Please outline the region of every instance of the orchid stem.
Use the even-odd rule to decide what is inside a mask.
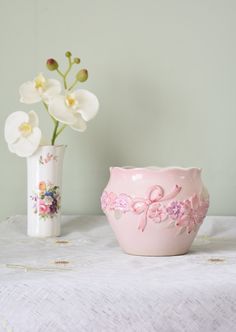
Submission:
[[[54,117],[53,119],[53,117],[49,112],[47,104],[44,102],[43,103],[43,104],[47,112],[50,116],[54,123],[55,125],[56,121]]]
[[[57,130],[56,137],[55,137],[56,139],[67,126],[65,123],[58,131]]]
[[[64,76],[64,86],[66,90],[67,88],[67,84],[66,80],[67,76],[69,73],[71,69],[74,64],[74,62],[72,62],[70,56],[68,59],[69,63],[68,67],[66,71],[63,76]]]
[[[73,89],[78,83],[78,82],[77,78],[73,83],[68,89],[69,91]]]
[[[57,68],[56,70],[61,77],[64,78],[64,74]]]
[[[54,145],[56,140],[56,139],[67,126],[65,123],[60,129],[59,126],[59,121],[58,121],[53,118],[54,122],[54,129],[51,141],[51,144]],[[62,77],[65,90],[67,90],[67,81],[66,79],[71,69],[75,62],[70,60],[72,59],[69,56],[68,60],[69,62],[67,70],[64,73],[62,72],[57,68],[56,70],[61,77]],[[69,89],[70,91],[77,83],[77,79],[71,86]],[[44,102],[44,105],[48,112],[48,108],[46,104]]]
[[[57,130],[59,125],[59,121],[57,121],[56,120],[55,125],[51,141],[51,145],[54,145],[55,143],[55,142],[57,135]]]
[[[58,68],[57,70],[58,74],[62,77],[65,90],[66,88],[67,90],[66,76],[66,75],[62,73]]]

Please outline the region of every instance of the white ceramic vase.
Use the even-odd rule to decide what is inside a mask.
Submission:
[[[28,194],[27,233],[28,235],[34,237],[54,237],[60,235],[61,205],[63,160],[64,158],[65,146],[62,145],[58,146],[49,145],[51,146],[40,146],[38,150],[31,156],[27,160],[28,190]]]

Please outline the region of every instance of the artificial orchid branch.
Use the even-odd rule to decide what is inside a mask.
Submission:
[[[80,89],[72,90],[78,83],[86,81],[88,77],[88,73],[86,69],[81,69],[75,76],[71,84],[68,84],[68,77],[73,66],[80,63],[80,59],[76,57],[72,59],[72,54],[66,51],[66,56],[68,59],[68,64],[65,71],[60,69],[56,59],[47,59],[47,68],[51,71],[56,71],[63,81],[65,91],[62,94],[62,85],[58,80],[51,78],[47,78],[40,72],[32,81],[28,81],[22,84],[19,89],[20,97],[20,101],[25,104],[33,104],[41,102],[46,111],[52,120],[54,125],[53,132],[51,139],[51,144],[54,145],[58,136],[62,133],[67,126],[76,131],[81,132],[85,131],[87,127],[87,122],[94,118],[98,111],[99,107],[99,102],[96,96],[88,90]],[[32,111],[28,113],[21,111],[11,113],[7,118],[4,130],[4,135],[10,151],[21,157],[30,157],[38,148],[42,141],[42,132],[39,126],[39,119],[36,112]]]
[[[71,91],[78,83],[79,82],[85,82],[88,78],[88,71],[85,69],[80,70],[77,74],[75,79],[71,86],[68,89],[68,86],[67,77],[71,70],[74,64],[78,64],[80,63],[80,59],[76,56],[72,62],[71,57],[72,56],[71,52],[67,51],[65,55],[68,59],[68,66],[67,70],[63,73],[59,68],[57,61],[53,59],[49,59],[47,62],[47,66],[50,71],[52,71],[56,70],[57,72],[61,77],[62,78],[65,90]],[[59,123],[58,121],[54,119],[54,129],[51,141],[51,144],[54,145],[56,139],[66,127],[68,125],[63,125],[60,129],[59,127]],[[47,110],[48,112],[48,107]]]

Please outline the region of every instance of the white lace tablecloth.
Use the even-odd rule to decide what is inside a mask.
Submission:
[[[0,331],[29,332],[56,332],[111,331],[128,332],[132,331],[143,332],[189,332],[216,331],[229,332],[236,331],[236,217],[208,217],[203,225],[190,253],[184,256],[166,257],[142,257],[125,255],[120,249],[104,216],[83,217],[69,216],[63,218],[63,235],[59,238],[35,239],[26,237],[26,217],[16,216],[0,222]]]

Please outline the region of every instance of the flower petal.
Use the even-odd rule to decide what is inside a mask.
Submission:
[[[15,153],[14,144],[15,143],[11,144],[8,144],[8,148],[10,152]],[[19,140],[19,139],[18,138],[18,140]]]
[[[37,103],[37,102],[41,101],[41,97],[39,93],[35,87],[35,85],[33,81],[28,81],[20,86],[19,90],[20,96],[20,100],[22,103],[29,104]]]
[[[29,123],[30,123],[32,127],[37,127],[39,124],[39,120],[38,116],[36,112],[32,110],[32,112],[31,110],[28,114],[29,118]]]
[[[191,207],[195,210],[199,207],[199,200],[196,194],[190,198],[191,203]]]
[[[62,87],[61,89],[61,84],[58,80],[54,79],[48,79],[47,81],[46,90],[42,93],[42,97],[44,100],[44,101],[48,103],[55,95],[59,95],[61,93]]]
[[[21,157],[28,157],[34,153],[37,149],[40,143],[41,137],[41,131],[38,127],[34,128],[31,134],[29,136],[25,137],[22,136],[21,138],[14,143],[9,146],[10,151],[15,153],[16,154]]]
[[[75,96],[78,101],[79,107],[77,110],[78,113],[80,113],[84,120],[87,121],[91,120],[97,114],[99,107],[99,103],[97,97],[92,93],[86,90],[82,89],[81,89],[74,92]]]
[[[27,113],[21,111],[17,111],[9,115],[7,119],[6,119],[4,132],[5,140],[6,140],[8,144],[14,143],[21,135],[19,129],[18,129],[20,125],[24,122],[28,122],[29,121],[29,117]]]
[[[70,125],[71,128],[75,130],[80,132],[84,132],[85,131],[87,127],[86,123],[83,119],[80,114],[76,114],[75,116],[76,120],[72,125]]]
[[[58,96],[54,96],[54,98],[50,100],[49,105],[49,113],[57,120],[63,123],[70,125],[76,122],[76,118],[74,113],[67,108],[65,102],[65,97],[62,95],[56,95]]]

